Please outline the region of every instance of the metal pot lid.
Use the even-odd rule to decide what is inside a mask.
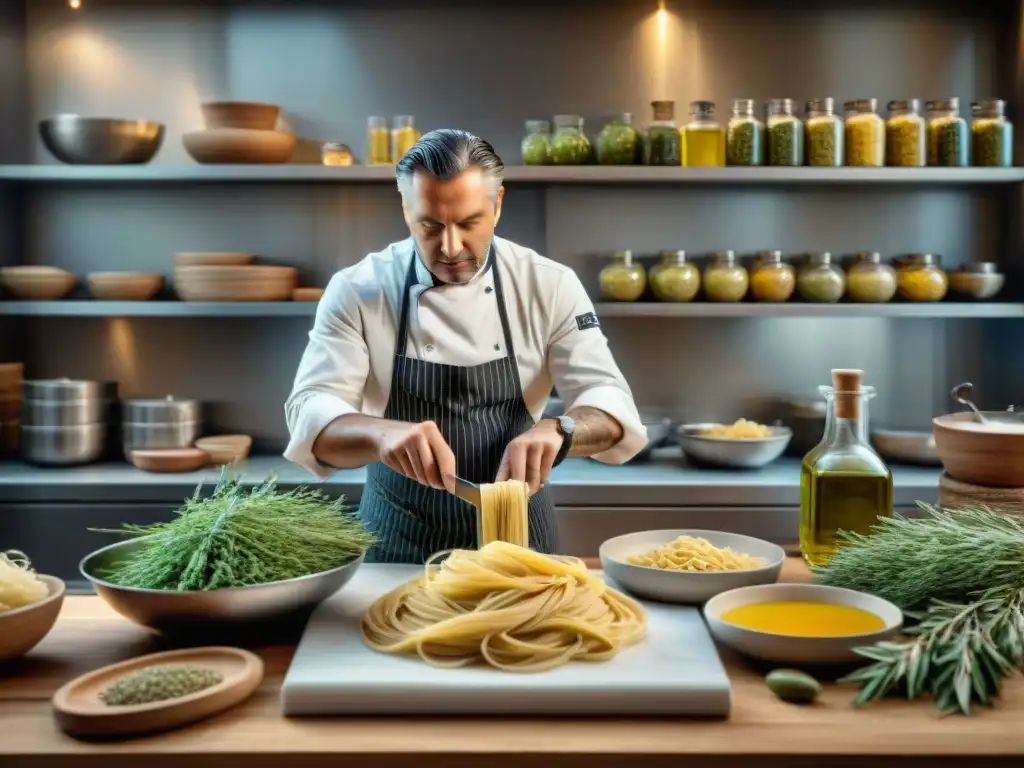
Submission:
[[[199,421],[201,414],[201,404],[195,399],[177,399],[169,395],[163,398],[150,398],[128,399],[123,402],[123,421],[133,423],[173,423],[185,421]]]
[[[26,380],[22,382],[22,390],[23,398],[27,400],[65,401],[73,400],[112,399],[117,398],[117,383],[113,382],[82,380],[76,380],[68,378],[41,380]]]

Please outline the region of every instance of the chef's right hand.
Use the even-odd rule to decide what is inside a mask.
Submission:
[[[380,461],[393,470],[432,488],[453,492],[455,487],[456,464],[454,455],[433,420],[420,423],[392,422],[380,437],[378,449]]]

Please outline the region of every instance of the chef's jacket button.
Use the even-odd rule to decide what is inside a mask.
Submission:
[[[433,345],[429,344],[425,346],[425,351],[428,352],[432,352],[434,348]]]
[[[485,293],[488,293],[492,292],[493,288],[491,286],[487,286],[485,289]]]
[[[500,345],[495,343],[494,348],[496,351],[500,351]]]

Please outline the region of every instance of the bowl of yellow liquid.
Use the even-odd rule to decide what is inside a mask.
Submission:
[[[897,636],[903,627],[903,613],[896,605],[873,595],[841,588],[808,584],[781,583],[743,587],[719,594],[705,603],[704,616],[715,640],[747,656],[777,663],[803,664],[838,664],[864,660],[853,649]]]

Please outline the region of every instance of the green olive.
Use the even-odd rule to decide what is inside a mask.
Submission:
[[[786,702],[807,704],[815,701],[822,691],[822,686],[815,678],[801,671],[789,669],[777,669],[768,673],[765,680],[767,686],[775,696]]]

